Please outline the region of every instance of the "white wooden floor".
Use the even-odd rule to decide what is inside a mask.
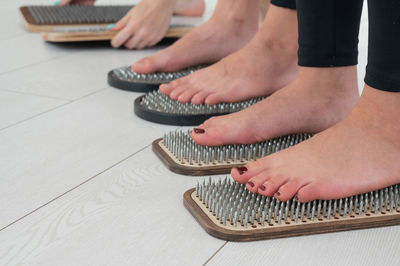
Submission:
[[[21,5],[40,1],[1,0],[0,5],[0,232],[0,265],[201,265],[206,263],[213,265],[295,264],[300,265],[400,265],[400,227],[395,227],[246,243],[232,243],[213,238],[203,231],[182,204],[182,194],[205,177],[187,177],[169,172],[150,150],[151,142],[173,128],[143,121],[133,115],[133,101],[139,94],[116,90],[106,84],[106,74],[112,68],[127,65],[163,47],[141,51],[116,50],[106,46],[70,45],[54,45],[44,43],[37,34],[27,33],[23,28],[16,8]],[[361,69],[365,68],[366,21],[364,17],[361,40]],[[360,85],[363,74],[360,70]]]

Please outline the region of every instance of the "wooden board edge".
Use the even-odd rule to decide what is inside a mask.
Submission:
[[[52,26],[51,27],[41,26],[35,26],[29,24],[25,26],[32,31],[36,32],[39,31],[43,32],[42,37],[45,41],[52,42],[70,42],[93,41],[107,41],[113,39],[118,32],[113,31],[105,32],[95,32],[91,33],[83,32],[51,32],[56,27]],[[178,38],[182,37],[194,28],[190,27],[185,27],[183,28],[179,27],[174,28],[170,28],[164,37],[169,38]],[[77,25],[80,26],[94,26],[92,25]],[[69,25],[67,25],[62,27],[73,27]]]
[[[35,21],[27,6],[21,6],[19,9],[19,13],[20,13],[24,21],[30,24],[34,25],[35,23]]]
[[[91,41],[104,41],[111,40],[116,34],[116,32],[103,32],[83,33],[85,32],[77,33],[72,33],[50,32],[44,32],[42,36],[45,41],[52,42],[70,42]]]
[[[29,8],[25,6],[21,6],[23,7],[20,7],[19,12],[21,15],[23,23],[27,30],[31,32],[40,32],[40,27],[34,24],[34,20],[28,9]]]
[[[184,175],[193,176],[204,176],[213,175],[226,174],[230,174],[231,168],[241,166],[244,164],[234,164],[227,166],[216,166],[202,167],[200,170],[199,167],[193,167],[183,166],[178,164],[160,147],[159,142],[163,140],[160,138],[153,141],[152,146],[153,152],[157,155],[167,168],[173,172]]]
[[[31,32],[47,32],[55,30],[53,29],[58,25],[40,25],[36,23],[27,6],[23,6],[19,9],[23,22],[23,23],[27,30]],[[72,25],[67,25],[70,26],[74,26]]]
[[[180,38],[184,36],[196,27],[194,26],[190,26],[192,27],[170,27],[165,36],[165,38]]]
[[[219,239],[231,241],[231,234],[225,234],[223,230],[214,224],[209,218],[201,209],[191,197],[192,193],[196,190],[193,188],[188,190],[184,193],[183,200],[184,205],[186,208],[192,215],[204,230],[209,234]],[[229,231],[231,230],[226,230]]]
[[[318,234],[354,230],[368,229],[382,227],[400,225],[400,213],[393,215],[366,218],[337,221],[333,220],[330,222],[315,224],[300,224],[297,226],[279,227],[263,229],[259,229],[250,231],[239,231],[226,229],[218,226],[208,217],[192,198],[191,195],[195,190],[194,188],[184,192],[184,205],[199,223],[207,233],[217,238],[229,241],[242,242],[263,240],[276,239],[280,238],[302,236]]]
[[[28,31],[33,32],[44,32],[48,33],[54,31],[54,28],[59,27],[63,27],[94,26],[105,26],[110,25],[105,23],[95,24],[73,24],[63,25],[57,24],[53,25],[47,24],[43,25],[37,24],[29,10],[27,6],[21,6],[19,9],[19,13],[21,14],[23,22]],[[184,27],[170,27],[165,36],[165,38],[181,38],[196,27],[194,26],[188,26]],[[62,34],[58,33],[54,35],[53,34],[47,35],[43,35],[43,38],[48,41],[53,42],[81,41],[78,37],[72,36],[67,33],[62,33]],[[98,36],[91,39],[87,39],[82,41],[98,40],[111,40],[115,36],[115,32],[112,36],[105,35],[102,37]],[[65,37],[60,36],[64,34]],[[82,38],[85,36],[80,36]]]

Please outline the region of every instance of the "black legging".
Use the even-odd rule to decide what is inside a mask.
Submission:
[[[369,22],[368,64],[366,70],[365,83],[374,88],[387,91],[396,92],[400,92],[400,0],[368,0]]]
[[[287,8],[294,9],[296,9],[296,0],[271,0],[271,4],[275,5],[276,6]]]
[[[294,0],[272,0],[271,3],[278,6],[290,8],[297,8],[299,29],[299,49],[298,53],[300,66],[315,67],[348,66],[357,64],[358,50],[358,36],[363,0],[297,0],[297,4]],[[400,0],[368,0],[369,12],[369,29],[368,62],[365,81],[369,86],[382,90],[394,92],[400,92]]]

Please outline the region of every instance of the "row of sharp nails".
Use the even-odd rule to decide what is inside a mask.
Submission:
[[[164,83],[168,83],[174,80],[188,75],[200,69],[203,66],[191,67],[178,72],[174,72],[168,73],[160,72],[148,74],[141,74],[133,71],[129,65],[125,67],[119,68],[113,70],[114,75],[118,78],[133,82],[146,82],[158,84]]]
[[[155,110],[161,112],[174,114],[187,115],[206,115],[227,114],[239,111],[244,109],[258,102],[264,98],[256,98],[245,101],[234,103],[222,103],[214,105],[208,105],[202,104],[198,105],[190,103],[182,103],[178,101],[173,100],[159,91],[153,91],[155,92],[150,92],[145,95],[142,100],[142,105],[148,109]]]
[[[163,140],[164,146],[174,155],[177,160],[183,164],[188,164],[207,165],[220,163],[231,163],[235,164],[247,162],[261,158],[278,151],[297,144],[311,137],[311,134],[300,134],[283,136],[255,144],[241,145],[207,146],[196,144],[190,136],[190,130],[177,130],[165,134]]]
[[[67,24],[98,23],[112,23],[117,21],[120,19],[130,10],[131,6],[95,6],[97,7],[89,6],[72,5],[70,6],[31,6],[28,8],[34,19],[37,23],[42,24]]]
[[[249,226],[255,227],[264,226],[270,226],[274,224],[284,224],[313,222],[315,220],[336,219],[366,215],[368,216],[373,215],[400,212],[399,208],[400,198],[400,185],[395,185],[384,189],[336,200],[317,200],[303,204],[292,199],[285,202],[281,202],[273,197],[267,197],[257,194],[251,192],[246,189],[245,185],[237,183],[226,178],[224,180],[214,181],[210,178],[208,182],[198,183],[196,187],[196,196],[223,225],[231,224],[236,227],[241,226],[246,229]]]

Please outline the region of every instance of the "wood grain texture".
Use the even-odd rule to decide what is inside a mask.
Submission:
[[[300,223],[297,225],[290,225],[274,226],[258,229],[249,228],[248,230],[233,230],[223,226],[218,225],[212,221],[207,213],[205,213],[193,199],[192,195],[195,189],[190,189],[184,193],[184,205],[189,210],[206,232],[213,236],[224,240],[242,242],[271,239],[291,237],[318,234],[337,232],[361,229],[369,229],[379,227],[385,227],[389,226],[400,225],[400,213],[396,212],[385,215],[358,217],[339,220],[333,219],[321,222],[317,221],[316,222]]]
[[[111,40],[118,33],[113,31],[105,32],[76,32],[74,33],[70,32],[68,33],[54,32],[55,28],[70,27],[80,27],[85,26],[89,27],[94,26],[106,26],[109,24],[64,24],[66,25],[60,24],[55,25],[49,24],[38,24],[34,19],[27,6],[22,6],[24,7],[20,7],[19,11],[21,15],[22,21],[26,29],[31,32],[41,32],[44,40],[50,42],[73,42],[96,41],[102,41]],[[165,38],[180,38],[192,30],[195,26],[195,24],[191,24],[194,26],[187,26],[183,27],[179,26],[171,26],[165,34]]]
[[[10,128],[0,131],[0,157],[8,159],[0,161],[0,194],[4,200],[0,201],[0,228],[5,226],[80,183],[149,144],[154,139],[173,128],[151,124],[135,117],[132,113],[132,102],[131,93],[113,89],[107,89],[97,93]]]
[[[74,42],[97,41],[107,41],[112,39],[116,36],[118,32],[113,31],[103,32],[77,32],[73,33],[71,32],[67,33],[57,32],[51,32],[51,30],[41,30],[43,39],[49,42]],[[182,37],[193,29],[192,27],[172,27],[166,32],[165,38],[178,38]]]
[[[193,186],[200,177],[179,176],[166,170],[149,148],[122,163],[122,159],[148,145],[170,128],[142,121],[132,116],[132,101],[139,95],[108,90],[98,94],[87,96],[107,87],[106,74],[111,69],[130,64],[143,57],[154,53],[162,47],[140,51],[119,50],[92,45],[56,45],[43,42],[40,35],[27,32],[23,26],[18,11],[19,6],[27,4],[53,4],[51,0],[1,0],[0,5],[0,58],[0,90],[8,90],[58,99],[76,101],[71,105],[23,122],[0,133],[0,205],[0,224],[6,224],[16,218],[20,220],[0,233],[0,265],[144,265],[148,264],[169,265],[200,265],[210,258],[209,265],[400,265],[400,230],[399,226],[243,243],[231,242],[219,249],[225,242],[208,235],[182,205],[182,193]],[[367,35],[367,18],[365,12],[361,23],[359,52],[359,83],[362,90],[366,61]],[[14,108],[1,112],[5,121],[29,110],[39,110],[35,102],[20,109],[24,100],[15,102]],[[31,214],[31,210],[65,193],[66,194]],[[216,1],[207,1],[208,18]],[[98,4],[121,3],[114,0],[97,0]],[[0,106],[6,104],[7,97],[0,97]],[[84,181],[94,177],[90,182],[80,185]],[[183,25],[187,21],[172,21]],[[14,109],[15,114],[6,115]],[[124,4],[133,2],[124,0]],[[67,192],[77,185],[75,190]]]
[[[314,235],[280,239],[250,242],[230,242],[219,252],[211,260],[207,265],[296,265],[305,266],[322,265],[330,266],[345,265],[350,266],[400,265],[400,256],[397,255],[400,248],[400,226],[333,233],[320,235]]]
[[[197,180],[201,181],[203,178],[189,178],[169,173],[154,155],[149,148],[137,154],[66,195],[18,223],[0,233],[0,265],[16,264],[33,265],[201,265],[225,242],[209,236],[197,224],[181,203],[182,193]]]
[[[168,169],[175,173],[192,176],[218,175],[219,174],[229,174],[232,168],[240,166],[245,164],[216,165],[214,166],[204,166],[198,167],[194,166],[190,166],[179,164],[172,159],[159,144],[162,138],[160,138],[153,141],[152,146],[154,152],[160,159]]]
[[[151,54],[162,47],[158,47],[137,53],[129,50],[114,49],[104,46],[94,47],[79,45],[66,46],[60,46],[67,54],[61,57],[15,71],[0,75],[0,90],[5,89],[17,92],[39,95],[69,100],[75,100],[95,92],[108,86],[107,81],[107,74],[111,69],[132,64],[143,57]],[[47,45],[54,46],[42,42],[41,45]],[[133,98],[139,94],[131,94]],[[36,40],[36,42],[41,42],[41,40]]]

